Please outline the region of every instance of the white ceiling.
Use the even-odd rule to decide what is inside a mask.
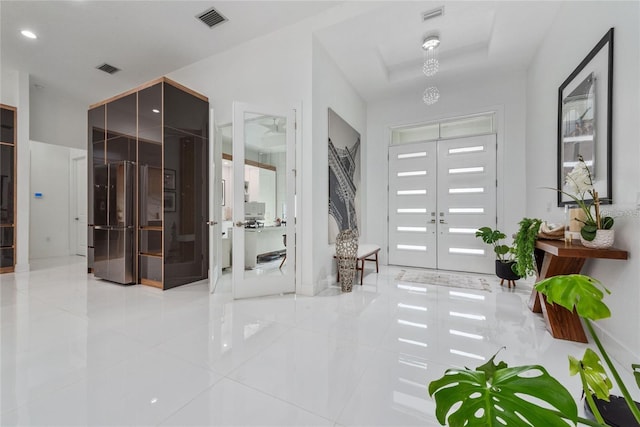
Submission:
[[[454,81],[463,79],[470,74],[493,73],[526,69],[554,18],[561,3],[556,1],[443,1],[436,2],[403,1],[387,2],[380,8],[317,32],[318,39],[361,95],[368,101],[389,96],[397,91],[418,85],[426,87],[428,80],[422,72],[423,52],[421,45],[425,35],[438,34],[441,41],[438,51],[440,66],[439,72],[431,81]],[[444,15],[423,22],[422,13],[444,5]]]
[[[62,91],[87,104],[96,102],[250,40],[347,2],[333,1],[194,1],[187,0],[155,1],[16,1],[0,0],[0,53],[3,68],[24,70],[31,75],[32,83]],[[420,46],[424,34],[439,33],[442,42],[439,49],[440,71],[436,77],[439,81],[461,79],[470,74],[494,73],[525,69],[557,12],[560,1],[446,1],[394,1],[358,2],[362,12],[316,32],[316,36],[363,98],[369,101],[389,96],[399,90],[425,84],[426,78],[421,71],[423,52]],[[210,29],[196,19],[196,15],[213,6],[230,21]],[[446,7],[444,16],[422,23],[421,13],[442,5]],[[106,62],[123,70],[110,76],[94,68]],[[19,32],[27,27],[39,35],[37,40],[25,39]]]
[[[334,6],[340,2],[326,1],[196,1],[182,0],[124,1],[56,0],[50,1],[0,0],[0,51],[3,68],[23,70],[31,74],[33,83],[61,90],[88,104],[97,102],[252,39],[292,24]],[[229,21],[210,29],[194,17],[212,6]],[[121,69],[117,74],[109,75],[94,68],[106,62]],[[39,35],[36,41],[21,36],[20,31],[27,28]]]

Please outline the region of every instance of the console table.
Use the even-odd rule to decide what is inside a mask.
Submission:
[[[615,259],[622,260],[628,259],[628,252],[614,248],[604,249],[589,249],[576,242],[567,246],[564,241],[554,240],[537,240],[534,253],[538,272],[538,281],[553,276],[575,274],[579,274],[587,258]],[[572,312],[560,306],[547,303],[546,298],[537,292],[534,287],[529,300],[529,308],[534,312],[543,314],[547,329],[554,338],[562,339],[586,343],[587,339],[579,317],[574,308]]]

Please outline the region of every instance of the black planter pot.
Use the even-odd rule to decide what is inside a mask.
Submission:
[[[617,396],[610,396],[610,401],[608,402],[597,398],[593,396],[596,406],[600,412],[605,422],[612,427],[640,427],[623,397]],[[595,418],[585,398],[584,406],[586,417],[587,418],[595,421]],[[640,408],[640,403],[635,402],[638,407]]]
[[[495,268],[496,274],[499,278],[504,279],[510,281],[515,281],[521,278],[512,269],[513,265],[515,265],[516,261],[510,261],[504,262],[496,259],[495,264]]]

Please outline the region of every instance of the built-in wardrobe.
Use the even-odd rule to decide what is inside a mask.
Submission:
[[[91,106],[88,114],[89,132],[88,153],[92,161],[88,176],[89,186],[88,267],[97,277],[125,284],[136,283],[166,289],[207,278],[208,272],[208,98],[166,78],[161,78],[126,93]],[[123,274],[121,269],[130,270],[131,274]]]
[[[14,272],[15,266],[15,258],[16,214],[15,210],[16,204],[16,149],[17,139],[16,130],[17,112],[15,107],[0,104],[0,273]]]

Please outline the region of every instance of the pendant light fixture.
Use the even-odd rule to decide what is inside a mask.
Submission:
[[[434,76],[438,71],[439,67],[438,52],[438,48],[440,44],[440,38],[436,35],[431,35],[424,38],[422,43],[423,55],[424,62],[423,63],[423,73],[428,77]]]
[[[423,56],[423,66],[422,71],[429,79],[436,75],[439,70],[438,49],[439,51],[440,40],[439,36],[431,34],[424,37],[422,42]],[[423,93],[422,101],[427,105],[432,105],[439,101],[440,95],[438,88],[435,86],[429,86]]]

